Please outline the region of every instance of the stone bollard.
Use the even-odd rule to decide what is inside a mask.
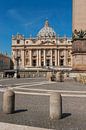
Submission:
[[[47,79],[48,81],[52,81],[52,73],[51,72],[47,72]]]
[[[59,120],[57,119],[61,119],[62,115],[62,98],[60,94],[58,93],[52,93],[50,96],[50,119],[54,119],[52,120],[56,119]]]
[[[15,109],[15,93],[11,90],[6,90],[3,95],[3,112],[7,114],[11,114],[14,113]]]
[[[81,74],[78,74],[76,77],[76,81],[79,82],[81,81]]]
[[[59,72],[57,72],[56,75],[56,81],[59,81]]]
[[[57,72],[56,75],[56,81],[63,82],[63,74],[61,72]]]

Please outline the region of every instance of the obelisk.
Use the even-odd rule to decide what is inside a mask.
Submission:
[[[72,24],[73,28],[73,32],[75,29],[79,31],[82,30],[86,30],[86,0],[71,0],[73,1],[73,2],[72,6],[73,4],[72,14],[73,18],[72,16],[73,20]]]

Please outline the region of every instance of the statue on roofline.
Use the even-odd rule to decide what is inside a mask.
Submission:
[[[86,31],[80,30],[81,31],[77,31],[76,28],[73,33],[72,37],[73,41],[75,39],[86,39]]]

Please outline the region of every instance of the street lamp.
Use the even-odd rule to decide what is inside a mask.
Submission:
[[[19,65],[20,55],[16,54],[18,55],[14,56],[14,58],[16,62],[16,67],[15,76],[16,78],[20,78],[19,71]]]

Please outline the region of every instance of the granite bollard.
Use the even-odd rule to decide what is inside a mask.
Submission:
[[[47,79],[48,81],[52,81],[52,73],[51,72],[47,72]]]
[[[63,82],[63,74],[61,72],[57,72],[56,75],[56,81]]]
[[[57,119],[61,119],[62,115],[62,98],[60,94],[58,93],[51,93],[50,98],[50,119],[54,119],[52,120],[56,119],[59,120]]]
[[[15,109],[15,93],[11,90],[6,90],[3,95],[3,112],[7,114],[11,114],[14,113]]]

